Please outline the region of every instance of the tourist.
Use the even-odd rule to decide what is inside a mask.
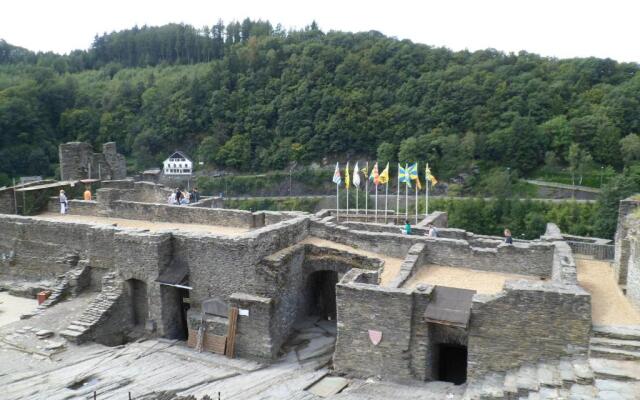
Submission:
[[[179,205],[181,204],[182,194],[180,188],[176,188],[175,197],[175,203]]]
[[[190,202],[195,203],[199,201],[200,199],[199,193],[197,187],[194,187],[191,192],[190,195]]]
[[[428,237],[433,238],[437,238],[439,235],[438,231],[434,225],[430,224],[428,226]]]
[[[190,197],[189,192],[185,191],[181,192],[182,196],[180,202],[181,205],[186,205],[190,203]]]
[[[507,228],[505,228],[504,231],[504,243],[509,244],[513,244],[512,236],[511,231]]]
[[[410,235],[411,233],[411,225],[408,219],[406,220],[405,221],[405,225],[403,230],[401,231],[405,234]]]
[[[91,201],[92,199],[92,194],[89,186],[88,185],[85,189],[84,194],[83,192],[83,197],[85,201]]]
[[[64,190],[60,190],[59,198],[60,208],[60,213],[64,215],[65,214],[67,213],[68,209],[68,201]]]

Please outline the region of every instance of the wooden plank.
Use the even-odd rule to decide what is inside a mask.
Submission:
[[[233,306],[229,311],[229,321],[227,337],[226,344],[226,351],[225,355],[230,358],[234,358],[235,354],[235,341],[237,328],[238,308]]]
[[[226,336],[223,336],[212,334],[205,332],[203,339],[203,349],[207,351],[219,354],[226,354]],[[190,329],[188,331],[188,338],[187,343],[188,347],[195,348],[197,344],[197,335],[198,331]]]

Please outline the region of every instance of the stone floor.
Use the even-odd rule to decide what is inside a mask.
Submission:
[[[19,321],[0,327],[0,399],[92,399],[95,392],[98,399],[127,399],[130,392],[133,399],[154,399],[157,392],[174,392],[180,395],[193,395],[199,398],[207,394],[216,400],[219,391],[222,399],[322,399],[305,389],[330,373],[330,361],[334,342],[335,324],[328,321],[304,321],[296,325],[297,335],[288,344],[279,361],[271,365],[263,365],[247,360],[231,359],[215,354],[197,352],[187,347],[184,342],[157,339],[140,341],[117,347],[108,347],[93,343],[77,346],[64,340],[58,333],[72,320],[79,316],[96,294],[89,294],[57,304],[32,319]],[[372,380],[349,380],[347,387],[330,398],[355,400],[391,398],[437,400],[462,398],[462,388],[439,382],[410,386],[406,386]],[[39,340],[36,332],[49,329],[55,336]]]
[[[504,284],[506,280],[539,280],[531,276],[496,272],[482,271],[464,268],[460,268],[435,265],[426,265],[419,268],[415,274],[402,286],[406,288],[413,288],[422,283],[460,288],[474,290],[481,294],[493,294],[502,291]]]
[[[168,231],[166,230],[187,232],[210,233],[230,236],[234,236],[250,231],[246,228],[197,224],[187,224],[163,222],[157,222],[117,218],[113,218],[96,216],[72,215],[62,215],[58,213],[53,213],[47,212],[31,218],[58,222],[63,221],[78,223],[105,225],[115,225],[125,228],[146,229],[152,231]]]

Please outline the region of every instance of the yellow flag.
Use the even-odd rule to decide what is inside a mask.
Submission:
[[[349,162],[347,162],[345,170],[345,185],[346,189],[349,189],[350,187],[350,183],[349,166]]]
[[[415,180],[417,190],[421,190],[422,188],[421,182],[420,179],[418,175],[416,175]]]
[[[387,184],[389,180],[389,164],[388,162],[385,168],[379,176],[379,183],[382,184]]]
[[[433,176],[427,163],[425,171],[426,180],[430,181],[433,186],[434,186],[438,183],[437,179]]]

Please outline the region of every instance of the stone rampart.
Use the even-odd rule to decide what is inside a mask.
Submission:
[[[473,306],[468,339],[468,372],[470,380],[492,372],[503,372],[520,367],[525,364],[534,364],[538,362],[557,360],[565,356],[578,355],[587,355],[591,328],[591,308],[590,295],[577,285],[564,285],[545,282],[517,281],[506,281],[504,292],[494,296],[475,296]]]
[[[630,243],[628,236],[628,225],[627,220],[628,216],[640,206],[640,200],[634,196],[620,201],[619,206],[617,225],[615,236],[615,247],[614,268],[618,279],[618,283],[622,285],[626,284],[627,278],[627,266],[629,261]]]
[[[540,277],[551,278],[554,249],[553,245],[545,242],[516,242],[512,245],[508,245],[488,239],[475,239],[475,244],[482,240],[489,243],[496,247],[475,247],[465,240],[441,238],[431,238],[415,235],[406,235],[398,233],[376,232],[353,230],[347,226],[337,225],[328,221],[329,217],[322,220],[316,217],[312,217],[310,227],[312,235],[326,239],[394,257],[403,258],[414,244],[424,243],[426,247],[425,252],[425,259],[426,263],[496,272],[501,272],[531,275]]]

